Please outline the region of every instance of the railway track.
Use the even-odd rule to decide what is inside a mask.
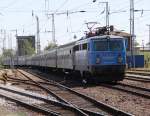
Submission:
[[[26,93],[26,96],[22,94],[24,94],[24,93],[10,89],[3,86],[0,86],[0,96],[6,99],[14,102],[20,105],[21,106],[26,107],[24,108],[32,109],[34,111],[42,113],[46,115],[58,116],[61,115],[57,112],[56,112],[44,107],[42,104],[42,106],[36,103],[35,102],[38,102],[42,103],[42,101],[36,98],[32,97],[32,99],[30,97],[30,101],[29,98],[29,96],[31,97],[31,95],[28,95]],[[31,99],[33,102],[34,100],[34,103],[31,103]],[[19,93],[21,94],[18,94]]]
[[[47,90],[60,101],[65,103],[71,106],[73,106],[83,112],[89,115],[92,115],[89,113],[92,113],[96,115],[121,115],[126,116],[133,115],[126,112],[120,110],[116,108],[96,100],[92,98],[77,92],[65,86],[60,84],[60,83],[55,82],[45,79],[44,78],[45,84],[43,81],[42,83],[34,82],[35,83],[40,85],[38,86],[40,86],[47,91]],[[31,79],[30,76],[33,75],[36,77],[44,79],[42,77],[34,73],[25,72],[20,70],[18,70],[20,73],[32,81],[35,81]]]
[[[103,86],[115,89],[126,92],[130,93],[134,95],[139,96],[146,98],[148,98],[149,100],[150,96],[150,89],[149,89],[142,87],[135,86],[127,84],[121,83],[116,83],[118,84],[114,86],[103,84]],[[148,83],[150,82],[150,79],[146,77],[134,75],[130,75],[129,73],[128,78],[126,75],[125,79],[138,81],[143,82],[141,81]]]
[[[83,114],[79,112],[73,107],[69,105],[62,103],[58,101],[49,99],[43,96],[27,92],[18,90],[15,89],[17,88],[12,87],[10,88],[9,86],[9,88],[5,86],[0,86],[0,96],[3,95],[1,96],[5,97],[5,95],[7,95],[6,97],[7,99],[9,94],[9,98],[9,99],[14,101],[13,99],[17,97],[17,98],[21,100],[17,100],[20,101],[21,105],[22,105],[22,102],[25,103],[27,103],[27,101],[25,102],[23,102],[22,99],[30,99],[29,102],[31,106],[29,107],[37,108],[37,109],[40,113],[41,111],[45,113],[44,114],[46,113],[46,115],[53,115],[70,116],[79,115],[84,116]],[[35,100],[39,100],[40,101],[44,103],[42,103],[36,104],[31,104],[34,99],[34,101],[36,103],[38,102],[36,101]],[[18,97],[18,95],[22,97],[24,98],[22,98]],[[26,106],[24,107],[28,106],[23,104],[24,105],[22,106]],[[3,93],[4,90],[6,94]],[[10,94],[13,94],[13,96],[11,95]],[[7,90],[7,93],[6,92]]]
[[[76,116],[74,115],[89,116],[86,114],[98,116],[103,116],[103,114],[97,113],[89,112],[85,110],[86,113],[81,112],[74,107],[69,105],[55,100],[51,100],[47,98],[39,96],[33,95],[33,93],[30,93],[30,94],[24,91],[25,92],[21,91],[17,91],[16,88],[10,87],[12,88],[8,88],[5,86],[0,86],[0,96],[4,97],[10,100],[18,103],[19,100],[19,104],[23,105],[25,107],[29,107],[30,105],[30,109],[32,108],[37,110],[35,111],[41,112],[47,115],[54,115],[58,116],[56,115],[67,116]],[[39,100],[45,102],[41,104],[37,104],[31,105],[33,104],[28,104],[25,102],[24,102],[21,100],[22,98],[17,99],[17,102],[15,98],[14,100],[15,95],[20,95],[21,97],[25,97],[22,99],[30,99],[30,103],[31,101],[31,99],[30,98]],[[26,84],[31,85],[29,84],[36,86],[36,84],[29,82],[25,82],[24,84]],[[7,93],[6,94],[2,94],[2,90],[6,92],[7,90]],[[12,96],[10,94],[8,98],[8,93],[10,93],[11,91],[11,94],[16,94]],[[19,80],[19,78],[17,81],[18,84]],[[23,83],[22,79],[20,82]],[[16,82],[15,80],[14,82]],[[26,97],[28,98],[25,98]]]
[[[133,74],[145,76],[150,76],[150,72],[146,71],[142,71],[135,70],[131,71],[126,71],[126,73],[131,74]]]
[[[134,68],[128,71],[139,71],[146,72],[150,72],[150,69],[146,68],[145,69],[141,68],[138,68],[134,69]]]
[[[100,85],[108,88],[114,89],[128,93],[132,94],[133,95],[139,96],[145,98],[150,99],[150,89],[145,88],[141,87],[139,87],[135,86],[122,83],[117,83],[117,85],[113,85],[103,84]]]
[[[130,80],[137,81],[141,82],[150,83],[150,78],[148,76],[144,76],[132,74],[126,74],[125,79]]]

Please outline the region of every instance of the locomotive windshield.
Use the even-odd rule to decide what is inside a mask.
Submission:
[[[95,40],[94,42],[94,46],[93,44],[94,51],[119,51],[123,50],[123,41],[119,39],[117,40],[112,39],[114,40],[109,40],[105,39],[107,40]]]
[[[94,51],[107,51],[108,49],[108,42],[106,41],[94,41]]]
[[[120,40],[115,41],[117,40],[115,40],[111,41],[110,39],[109,46],[109,50],[112,51],[119,51],[123,50],[123,42]]]

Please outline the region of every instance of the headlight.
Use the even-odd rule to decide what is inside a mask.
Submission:
[[[122,63],[122,59],[123,60],[120,54],[118,57],[118,63]]]

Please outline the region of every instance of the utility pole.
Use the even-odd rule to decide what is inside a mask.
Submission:
[[[2,52],[4,53],[5,48],[6,36],[6,30],[1,29],[0,31],[1,33],[2,45]]]
[[[17,29],[15,30],[16,34],[15,32],[16,42],[16,50],[17,62],[17,66],[18,64],[18,43],[17,38],[18,34],[17,33]]]
[[[2,49],[3,54],[4,53],[6,41],[6,30],[1,29],[2,41],[3,46]]]
[[[142,40],[142,42],[143,52],[144,54],[144,40]]]
[[[32,10],[32,17],[34,17],[35,15],[37,26],[36,35],[37,33],[36,38],[37,36],[36,41],[36,47],[37,53],[38,55],[41,51],[41,50],[40,46],[41,48],[40,43],[40,37],[39,32],[40,34],[39,23],[39,19],[37,15],[36,16]]]
[[[108,6],[108,2],[104,2],[106,5],[106,26],[109,30],[109,11]]]
[[[108,2],[100,2],[98,3],[102,3],[106,4],[106,27],[108,30],[109,32],[109,7],[108,9],[109,5],[108,7]],[[93,0],[93,2],[96,2],[96,0]]]
[[[40,52],[40,38],[39,31],[40,33],[39,28],[39,20],[38,16],[36,16],[37,26],[37,54],[41,53]]]
[[[135,45],[134,47],[135,40],[135,36],[134,27],[134,0],[130,0],[130,42],[131,50],[132,64],[135,69],[135,58],[134,49]]]
[[[15,30],[11,30],[9,31],[14,31],[15,32],[16,42],[16,51],[17,63],[18,65],[18,42],[17,37],[18,33],[17,35],[17,29],[13,29]],[[12,40],[11,39],[11,44],[12,44]],[[13,59],[12,58],[12,60],[13,60]],[[12,45],[11,45],[11,46],[12,46]]]
[[[11,53],[10,60],[11,58],[10,64],[10,68],[13,69],[14,69],[14,61],[13,54]],[[9,40],[10,48],[11,52],[13,51],[12,46],[12,36],[11,32],[9,36]]]
[[[6,42],[5,44],[6,40],[6,30],[4,30],[4,34],[3,43],[3,52],[4,52],[6,45],[5,47]]]
[[[56,43],[55,36],[55,22],[54,17],[54,13],[50,14],[52,15],[52,39],[53,43]]]
[[[147,24],[147,25],[149,28],[149,51],[150,49],[150,24]]]

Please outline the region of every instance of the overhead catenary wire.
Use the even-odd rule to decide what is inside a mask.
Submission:
[[[68,1],[69,0],[65,0],[55,11],[55,14],[57,12],[62,8],[63,8]]]
[[[100,14],[101,11],[95,10],[91,11],[93,10],[88,9],[88,7],[92,9],[95,9],[95,7],[91,8],[93,7],[90,7],[91,3],[91,1],[86,4],[86,3],[81,4],[83,3],[78,3],[78,5],[77,5],[72,6],[75,8],[76,7],[77,9],[81,9],[83,6],[83,8],[86,7],[86,9],[84,9],[88,12],[86,13],[92,13],[97,12],[95,13],[97,16],[98,12]],[[56,1],[60,4],[56,5],[59,7],[54,9],[56,9],[56,10],[59,9],[58,11],[60,12],[60,10],[64,10],[62,9],[67,7],[65,6],[67,6],[69,2],[68,1],[66,5],[65,1],[67,0],[64,0],[60,2],[58,1]],[[117,6],[122,6],[121,7],[128,4],[127,3],[128,0],[124,0],[124,3],[122,0],[120,5],[120,0]],[[98,20],[100,19],[102,24],[103,21],[104,23],[104,15],[99,16],[101,17],[96,16],[94,17],[98,17],[95,19]],[[18,10],[16,8],[16,12],[25,13],[23,12],[31,13],[31,11],[27,10],[20,10],[22,9]],[[145,19],[145,17],[150,17],[146,14],[145,13],[145,10],[144,13],[145,15],[142,17],[143,19],[140,20],[142,21],[138,23],[144,23],[144,21],[142,20],[146,19],[144,20],[148,20],[148,18]],[[35,9],[37,13],[42,13],[45,11],[41,9],[37,10]],[[26,30],[30,30],[29,31],[33,29],[28,29],[28,26],[24,26],[25,32],[26,34]],[[12,9],[10,8],[5,12],[15,12],[14,10],[10,10]],[[136,5],[137,4],[141,3],[141,1],[139,0],[135,0]],[[72,25],[71,23],[73,29],[72,30],[74,31],[73,21],[71,21]],[[129,12],[128,7],[125,7],[125,11],[126,9],[128,13]],[[69,21],[70,20],[72,20],[74,19],[70,17],[71,18],[67,20]],[[31,26],[29,24],[29,28],[32,27],[33,23]],[[111,10],[112,12],[115,11],[114,9],[113,11],[114,8]],[[123,20],[130,20],[126,18],[126,19]],[[111,17],[111,18],[115,18],[113,17],[115,16]],[[56,11],[52,9],[51,9],[51,10]],[[116,1],[115,5],[117,3]],[[22,29],[19,30],[22,31]],[[33,32],[32,30],[31,34]],[[119,7],[115,7],[117,8]],[[61,6],[63,7],[60,7]],[[88,10],[90,11],[87,11]]]
[[[6,6],[0,7],[1,10],[4,10],[8,8],[13,6],[14,5],[15,5],[18,0],[14,0],[12,1],[8,4]]]

